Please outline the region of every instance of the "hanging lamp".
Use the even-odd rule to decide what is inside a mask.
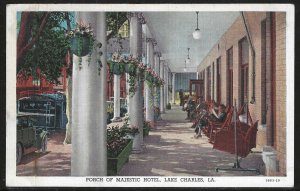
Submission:
[[[186,61],[186,64],[190,64],[190,60],[189,53],[190,48],[186,48],[188,49],[188,53]]]
[[[201,37],[200,29],[198,27],[198,17],[199,11],[196,12],[197,16],[197,27],[193,33],[193,38],[197,40],[199,40]]]

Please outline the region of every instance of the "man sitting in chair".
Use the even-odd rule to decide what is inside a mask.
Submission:
[[[196,127],[195,131],[196,135],[194,136],[195,138],[202,137],[201,132],[201,131],[207,124],[208,123],[207,120],[211,120],[216,122],[220,122],[220,123],[224,122],[226,118],[225,107],[222,103],[218,108],[218,115],[213,108],[211,108],[209,109],[210,113],[210,115],[206,115],[202,117],[199,121],[198,125]]]
[[[218,115],[213,108],[210,108],[211,117],[209,119],[214,121],[217,122],[221,122],[221,123],[225,121],[226,118],[225,107],[226,109],[225,105],[221,104],[220,106],[219,104],[218,111]]]

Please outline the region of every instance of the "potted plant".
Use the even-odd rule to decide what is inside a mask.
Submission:
[[[123,166],[125,163],[129,161],[129,156],[131,152],[132,148],[133,140],[130,138],[133,137],[138,131],[138,129],[128,127],[128,123],[126,122],[123,126],[119,128],[118,126],[115,127],[111,127],[107,129],[107,172],[109,176],[113,176],[117,174]]]
[[[160,116],[160,108],[155,106],[154,107],[154,116],[155,120],[160,120],[161,119]]]
[[[169,102],[166,107],[166,109],[170,110],[171,108],[171,104]]]
[[[147,68],[145,72],[145,79],[147,83],[150,87],[152,87],[154,82],[153,75],[153,70],[151,68]]]
[[[143,135],[144,137],[149,135],[150,127],[150,122],[148,121],[144,121],[143,130]]]
[[[70,40],[71,49],[72,53],[79,57],[79,68],[81,68],[82,57],[85,56],[89,55],[89,63],[91,59],[91,55],[94,47],[95,37],[93,31],[93,30],[90,25],[91,24],[86,24],[82,22],[76,24],[76,28],[73,30],[71,30],[66,34],[67,36]]]
[[[112,58],[112,59],[108,61],[110,72],[112,74],[120,75],[124,73],[125,69],[125,63],[122,56],[117,53],[113,53]]]
[[[131,76],[135,76],[136,74],[137,67],[138,63],[138,60],[131,55],[130,54],[127,60],[125,56],[125,60],[124,58],[125,66],[125,72],[129,74]]]

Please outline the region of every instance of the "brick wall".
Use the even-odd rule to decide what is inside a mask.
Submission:
[[[267,12],[245,12],[245,18],[248,25],[251,38],[255,51],[255,104],[249,104],[249,108],[253,121],[260,120],[257,136],[257,148],[260,149],[267,144],[267,134],[266,130],[267,126],[264,121],[262,124],[262,115],[266,112],[262,104],[266,104],[263,98],[269,99],[271,95],[267,92],[263,92],[261,84],[264,84],[266,75],[262,63],[265,61],[267,65],[270,64],[271,51],[262,53],[262,27],[262,21],[267,21]],[[276,109],[275,107],[276,119],[274,147],[277,153],[277,157],[279,161],[279,173],[276,175],[282,175],[286,174],[285,163],[286,165],[286,118],[285,103],[286,99],[285,56],[285,28],[286,26],[285,21],[286,17],[285,13],[276,13],[276,79]],[[198,67],[198,72],[201,72],[213,63],[216,63],[217,58],[221,57],[221,102],[226,105],[227,97],[227,82],[227,64],[226,51],[232,47],[233,47],[233,99],[236,99],[237,107],[239,108],[240,85],[239,50],[239,40],[247,36],[241,15],[239,16],[229,29],[226,31],[220,39],[213,47]],[[252,87],[253,59],[250,47],[249,52],[249,74],[248,79],[249,83],[248,96],[248,104],[251,99],[253,91]],[[271,30],[270,28],[266,28],[266,49],[270,48],[270,36]],[[205,81],[205,96],[207,89]],[[261,59],[263,54],[265,54],[265,58]],[[214,91],[216,94],[216,85],[214,85],[215,90]]]
[[[286,174],[286,110],[285,112],[286,104],[286,53],[285,55],[286,49],[286,13],[276,13],[276,136],[275,140],[276,143],[275,148],[277,151],[277,157],[279,161],[279,165],[280,175]]]

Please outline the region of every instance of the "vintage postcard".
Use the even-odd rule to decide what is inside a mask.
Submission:
[[[295,10],[292,4],[116,4],[8,4],[6,19],[6,100],[6,187],[13,187],[177,187],[294,187],[294,32]]]

